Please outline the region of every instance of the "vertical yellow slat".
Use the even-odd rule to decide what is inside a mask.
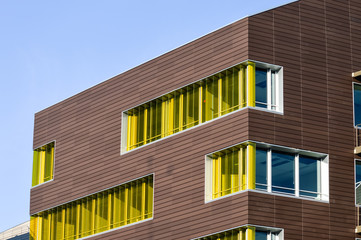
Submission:
[[[153,211],[154,211],[153,208],[154,189],[154,183],[153,176],[149,176],[148,179],[148,202],[148,218],[150,218],[154,216]]]
[[[255,63],[251,62],[248,62],[247,71],[247,105],[251,107],[255,107]]]
[[[148,126],[148,110],[146,107],[144,110],[144,136],[143,143],[146,144],[147,142],[147,137],[148,131],[147,133],[148,128],[147,130]]]
[[[87,231],[86,223],[87,219],[86,217],[88,217],[87,214],[86,204],[87,200],[85,199],[86,200],[81,200],[79,204],[80,204],[81,210],[81,231],[79,231],[79,237],[83,237],[87,234],[84,233]]]
[[[183,129],[183,107],[184,93],[182,92],[180,93],[179,106],[179,130],[182,131]]]
[[[169,121],[168,126],[168,135],[169,135],[173,134],[174,128],[174,97],[172,97],[169,101],[168,121]]]
[[[232,174],[231,187],[232,185],[231,193],[233,193],[237,191],[239,191],[239,183],[238,178],[239,180],[239,173],[237,168],[236,170],[236,166],[238,166],[238,164],[236,164],[238,160],[238,156],[236,156],[236,154],[234,150],[233,150],[231,154],[231,163],[232,169],[231,167]],[[238,175],[237,173],[238,171]]]
[[[51,227],[50,225],[51,233],[50,238],[51,240],[55,240],[56,238],[57,229],[56,227],[56,223],[58,216],[57,217],[57,212],[56,208],[51,211],[52,212],[51,221]]]
[[[239,150],[238,155],[238,159],[239,175],[239,187],[240,185],[239,189],[241,190],[244,190],[244,176],[243,171],[244,173],[243,158],[243,148],[242,146]]]
[[[43,215],[39,215],[38,218],[38,234],[37,236],[39,240],[42,240],[43,238],[42,234],[43,230]]]
[[[245,71],[244,66],[240,66],[239,74],[238,78],[239,82],[239,104],[240,108],[242,108],[246,106],[246,86]]]
[[[213,82],[211,81],[207,81],[206,84],[206,88],[204,100],[205,102],[205,117],[204,121],[208,121],[212,119],[213,119],[213,114],[212,110],[213,102],[213,97],[214,97],[212,93]]]
[[[92,205],[91,220],[91,234],[95,234],[96,220],[96,200],[94,196],[91,201],[92,201]]]
[[[229,75],[229,74],[226,73],[226,75],[222,81],[222,89],[223,93],[222,94],[224,98],[224,102],[222,99],[223,106],[222,107],[223,110],[222,115],[226,114],[230,112],[230,109],[231,105],[229,101],[230,96],[229,95],[229,90],[231,82]]]
[[[128,194],[128,188],[129,187],[125,186],[125,191],[124,195],[125,193],[124,200],[124,224],[128,224],[128,208],[129,210],[128,196],[129,192]]]
[[[109,189],[108,196],[108,207],[107,212],[108,210],[108,230],[112,228],[113,227],[113,223],[112,219],[113,221],[112,210],[112,201],[113,197],[112,199],[114,193],[112,193]]]
[[[248,158],[247,165],[247,180],[248,178],[247,184],[247,188],[250,189],[255,189],[256,171],[256,144],[252,142],[249,142],[247,146],[247,160]]]
[[[128,210],[129,214],[128,219],[129,219],[129,223],[132,223],[133,222],[134,214],[134,204],[133,206],[134,202],[133,195],[134,189],[132,181],[129,185],[128,196],[129,194],[129,203],[128,201],[129,212]]]
[[[79,238],[80,237],[80,233],[81,219],[81,201],[78,201],[76,204],[76,225],[75,234],[75,238]]]
[[[51,232],[53,231],[52,226],[52,220],[53,216],[52,215],[52,211],[48,211],[48,222],[47,226],[48,224],[47,228],[48,226],[47,235],[48,235],[47,238],[48,239],[50,240],[51,238]]]
[[[127,150],[130,150],[131,149],[131,145],[132,139],[131,141],[131,136],[132,128],[131,130],[132,124],[131,125],[132,121],[132,116],[129,114],[127,117]]]
[[[216,168],[216,159],[212,159],[212,199],[216,198],[216,178],[217,180],[216,175],[217,175]]]
[[[54,143],[53,143],[51,148],[51,152],[50,167],[50,179],[53,179],[53,175],[54,167],[53,169],[54,165]]]
[[[61,215],[62,213],[62,221],[61,232],[61,236],[63,240],[65,237],[65,227],[66,219],[65,215],[66,211],[65,213],[65,208],[63,207],[62,207],[61,211],[62,209]]]
[[[96,212],[95,217],[96,217],[95,222],[95,231],[96,233],[100,232],[102,225],[101,217],[102,215],[102,208],[103,204],[102,194],[100,193],[97,194],[96,203],[97,203],[96,206],[97,206],[95,212]]]
[[[229,193],[229,182],[230,178],[229,165],[229,156],[227,152],[223,157],[224,165],[224,181],[222,181],[224,186],[223,187],[223,195],[225,195]]]
[[[142,181],[142,189],[141,202],[142,200],[141,207],[141,219],[143,220],[145,217],[145,211],[146,205],[145,207],[146,201],[146,183],[144,178]]]
[[[256,230],[255,232],[255,227],[248,226],[246,230],[246,239],[249,240],[255,240],[255,234]]]
[[[186,104],[185,112],[182,113],[185,115],[184,121],[185,120],[184,124],[184,128],[186,129],[190,127],[189,124],[191,122],[189,116],[190,116],[189,111],[190,104],[189,101],[190,103],[191,94],[189,90],[189,88],[187,88],[187,90],[185,94],[186,94],[186,100],[185,104]],[[183,103],[184,105],[184,102]]]
[[[220,77],[218,80],[218,116],[221,116],[222,114],[222,80]]]
[[[30,219],[30,240],[35,240],[37,239],[38,231],[37,231],[38,229],[37,225],[38,220],[38,216],[31,216]]]
[[[40,169],[39,176],[40,174],[39,179],[39,183],[43,183],[44,182],[45,170],[45,161],[46,151],[45,147],[46,146],[42,147],[40,153],[39,151],[40,160],[39,158],[40,164]]]
[[[112,209],[111,207],[112,215],[112,228],[115,228],[119,226],[118,223],[119,221],[120,223],[119,214],[120,198],[119,191],[119,187],[115,187],[113,191],[112,202]]]
[[[199,88],[199,102],[198,100],[199,108],[199,124],[203,122],[202,116],[203,114],[202,105],[203,107],[203,101],[202,103],[203,95],[203,87],[202,84]]]
[[[137,115],[140,113],[138,113],[132,116],[132,127],[131,138],[132,140],[131,145],[131,149],[132,149],[136,148],[137,140],[137,135],[138,131],[137,127],[138,119],[139,116]]]
[[[242,228],[239,230],[238,236],[238,240],[246,240],[246,229]]]
[[[149,102],[149,142],[153,141],[153,136],[154,138],[155,132],[153,127],[154,121],[154,116],[155,116],[154,112],[155,112],[154,110],[155,104],[151,102],[150,104]]]
[[[161,109],[161,138],[165,137],[166,135],[166,118],[165,120],[166,116],[166,101],[162,100]]]

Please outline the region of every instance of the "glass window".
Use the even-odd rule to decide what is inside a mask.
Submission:
[[[354,84],[354,124],[356,125],[361,124],[361,85],[357,84]]]
[[[269,234],[267,232],[263,231],[256,231],[256,233],[255,240],[268,240],[268,238],[267,238]]]
[[[33,167],[32,182],[32,186],[35,186],[53,179],[53,175],[54,155],[54,150],[55,142],[51,142],[34,150],[33,155]]]
[[[253,189],[282,194],[290,194],[299,197],[317,199],[329,201],[328,172],[328,162],[327,155],[279,146],[273,146],[263,143],[256,143],[250,141],[207,155],[206,158],[206,187],[205,191],[206,201],[214,199],[247,189]],[[361,163],[356,162],[356,189],[361,182]]]
[[[320,185],[321,181],[320,176],[320,160],[315,158],[314,158],[301,155],[299,157],[299,169],[300,191],[300,196],[307,196],[316,198],[319,197],[320,191]]]
[[[282,89],[275,89],[282,86],[281,77],[276,77],[282,75],[282,68],[277,66],[273,66],[247,61],[186,86],[171,92],[138,106],[128,110],[123,113],[124,124],[122,124],[122,153],[190,128],[248,106],[254,107],[255,106],[280,111],[283,109],[281,99],[277,94]]]
[[[153,175],[150,175],[124,184],[80,199],[36,214],[31,216],[30,225],[30,240],[41,239],[76,239],[81,238],[98,233],[147,219],[152,218],[153,214]]]
[[[256,68],[256,106],[259,107],[267,108],[267,69],[264,69]]]
[[[360,188],[361,182],[361,161],[357,160],[355,164],[355,189],[356,203],[357,205],[361,205],[361,186]]]
[[[256,189],[260,189],[267,190],[267,150],[259,148],[257,148],[256,151]]]
[[[272,229],[267,227],[257,228],[259,227],[249,226],[243,226],[245,227],[240,227],[222,232],[217,233],[202,237],[193,239],[194,240],[241,240],[245,239],[260,240],[283,240],[283,238],[280,233],[284,231],[280,229]]]
[[[295,189],[295,183],[294,178],[295,172],[294,155],[289,154],[276,151],[272,151],[272,191],[274,191],[294,194],[295,192],[294,187]]]
[[[211,159],[212,163],[212,199],[227,195],[236,192],[246,189],[246,178],[245,180],[246,170],[245,166],[246,158],[246,150],[244,145],[240,147],[236,147],[225,150],[212,155]]]

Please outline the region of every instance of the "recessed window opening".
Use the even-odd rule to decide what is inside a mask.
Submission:
[[[32,186],[35,186],[53,179],[54,158],[54,154],[55,142],[52,142],[35,149],[34,148],[33,155],[33,163],[32,182]]]
[[[122,143],[122,153],[155,141],[201,124],[246,107],[252,107],[274,111],[283,112],[282,95],[282,67],[261,63],[251,61],[247,61],[227,69],[191,84],[176,90],[133,108],[123,112]]]
[[[153,175],[149,175],[126,183],[91,195],[68,203],[45,211],[40,212],[31,216],[30,225],[30,239],[57,239],[68,240],[81,238],[124,226],[153,218]]]
[[[328,156],[323,154],[267,144],[259,143],[249,141],[211,154],[206,156],[206,201],[208,201],[248,189],[253,189],[266,192],[319,200],[328,201]]]
[[[193,240],[249,240],[283,240],[284,238],[283,230],[282,229],[278,229],[266,227],[255,226],[247,225],[249,226],[245,226],[239,227],[221,232],[216,233],[198,238],[192,239]]]

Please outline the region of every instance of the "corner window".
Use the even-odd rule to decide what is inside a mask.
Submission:
[[[256,158],[256,189],[263,191],[298,196],[296,197],[301,197],[328,201],[328,160],[327,155],[313,152],[277,146],[267,146],[263,144],[257,143]]]
[[[193,127],[202,124],[246,107],[254,107],[259,110],[265,109],[279,112],[283,112],[282,67],[268,64],[251,61],[246,61],[191,84],[178,89],[138,106],[123,112],[122,123],[122,139],[121,152],[123,153]]]
[[[324,154],[278,146],[273,146],[268,144],[251,142],[251,141],[206,155],[206,180],[205,199],[208,201],[242,191],[247,189],[306,198],[328,201],[328,156]],[[360,182],[361,180],[361,170],[360,172]]]
[[[284,239],[283,234],[283,229],[265,227],[261,227],[257,226],[257,227],[252,226],[248,225],[250,226],[244,226],[213,234],[193,239],[191,240],[238,240],[242,239],[253,240],[282,240]]]
[[[53,179],[54,154],[54,150],[55,142],[51,142],[34,150],[33,155],[33,165],[32,182],[32,186],[35,186]]]

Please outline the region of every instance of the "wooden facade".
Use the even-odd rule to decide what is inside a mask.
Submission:
[[[351,73],[361,70],[361,59],[358,55],[361,51],[361,0],[300,0],[238,21],[132,69],[35,114],[34,139],[34,148],[56,140],[54,180],[31,189],[30,215],[154,172],[154,219],[146,222],[103,233],[90,239],[191,239],[247,224],[283,228],[286,240],[355,239],[356,216],[354,186],[354,141],[352,81]],[[284,66],[284,115],[247,108],[184,132],[169,137],[122,155],[120,151],[122,112],[128,109],[248,59]],[[329,203],[248,191],[208,203],[204,202],[205,176],[205,155],[247,140],[251,140],[329,154],[329,178],[330,198]]]

